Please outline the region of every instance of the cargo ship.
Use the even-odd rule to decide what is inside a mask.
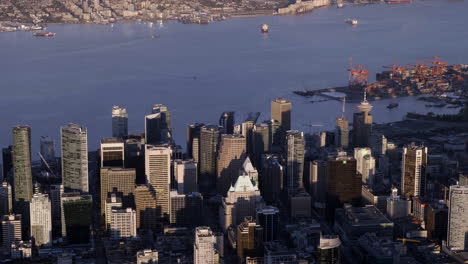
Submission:
[[[261,28],[261,32],[264,33],[268,33],[269,28],[267,24],[262,24]]]
[[[411,0],[386,0],[384,1],[388,4],[402,4],[411,3]]]
[[[52,37],[56,35],[56,33],[50,32],[42,32],[38,33],[34,33],[33,36],[48,37]]]
[[[358,20],[356,19],[346,19],[345,22],[352,25],[358,25]]]

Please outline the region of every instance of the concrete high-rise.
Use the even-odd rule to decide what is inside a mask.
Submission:
[[[187,194],[193,192],[198,192],[198,168],[197,164],[192,160],[174,160],[174,173],[175,179],[177,183],[177,189],[178,193],[183,194]]]
[[[210,125],[201,127],[200,136],[200,167],[199,165],[200,171],[199,184],[202,191],[207,191],[214,187],[216,183],[216,158],[220,135],[220,128],[217,126]]]
[[[171,114],[167,107],[161,104],[154,104],[152,108],[152,114],[155,114],[160,113],[161,115],[162,127],[163,129],[167,129],[167,131],[170,137],[172,126]]]
[[[401,168],[401,185],[402,195],[408,198],[415,196],[421,196],[423,195],[422,191],[425,187],[425,178],[422,171],[424,166],[427,164],[427,153],[428,155],[427,147],[422,146],[418,146],[413,143],[408,145],[403,148]]]
[[[6,215],[11,213],[13,209],[12,187],[11,186],[7,181],[3,181],[0,186],[0,216]]]
[[[188,125],[187,130],[187,135],[186,144],[188,157],[193,159],[196,163],[198,163],[200,159],[199,155],[200,151],[199,146],[200,148],[200,136],[201,128],[205,125],[201,123],[194,123],[196,124],[192,124]]]
[[[136,212],[131,208],[124,209],[115,209],[111,210],[110,217],[110,238],[115,240],[121,239],[135,237],[137,236],[136,225]]]
[[[157,209],[160,210],[160,215],[157,217],[161,218],[165,216],[169,216],[170,212],[170,197],[169,197],[171,178],[171,155],[172,153],[170,147],[159,147],[148,145],[147,144],[145,152],[145,172],[147,181],[151,187],[155,190],[157,199]]]
[[[274,241],[278,240],[279,232],[279,220],[280,216],[278,207],[268,206],[263,208],[258,208],[256,212],[256,222],[263,227],[263,242],[267,242]]]
[[[468,223],[467,219],[468,205],[468,186],[459,186],[455,185],[450,187],[449,196],[448,223],[447,246],[450,249],[456,251],[464,251],[468,250],[468,242],[467,238],[468,234]]]
[[[356,171],[362,175],[362,180],[363,184],[366,184],[372,187],[374,185],[375,167],[375,160],[372,155],[371,148],[355,148],[354,151],[354,157],[356,160]]]
[[[31,215],[30,220],[30,224],[31,236],[34,242],[35,246],[39,247],[42,246],[52,246],[52,211],[51,202],[47,194],[35,194],[32,198],[30,205],[30,213]]]
[[[62,184],[57,184],[53,185],[49,185],[49,197],[51,201],[52,226],[53,236],[53,237],[57,237],[61,236],[62,232],[61,227],[62,229],[62,209],[61,198],[64,192],[64,188]]]
[[[2,223],[2,248],[8,252],[10,252],[11,246],[12,244],[20,242],[22,237],[22,226],[21,215],[9,214],[1,216]]]
[[[253,135],[253,131],[255,123],[253,120],[245,120],[241,125],[241,132],[244,137],[245,137],[246,141],[246,151],[249,156],[253,156],[253,148],[254,150],[253,143],[254,138]]]
[[[234,130],[234,117],[235,113],[233,112],[223,112],[219,119],[219,126],[223,127],[222,134],[233,134]]]
[[[341,241],[338,235],[329,235],[327,236],[321,236],[318,248],[318,256],[317,263],[320,264],[340,264],[341,262],[341,254],[340,249],[341,245]]]
[[[286,131],[291,130],[291,109],[292,105],[291,102],[281,98],[276,98],[278,99],[273,100],[271,104],[271,119],[278,121],[283,131]]]
[[[287,131],[287,132],[286,140],[287,138],[287,150],[286,154],[287,158],[286,167],[285,188],[288,193],[293,193],[299,189],[303,188],[303,176],[304,164],[305,144],[304,133],[294,130]]]
[[[2,149],[2,161],[3,179],[8,179],[9,175],[13,168],[12,150],[12,146],[10,145],[9,147],[5,148]]]
[[[101,140],[100,149],[101,163],[101,167],[124,167],[125,163],[125,145],[123,139],[119,138],[107,138]]]
[[[338,147],[344,148],[348,148],[349,144],[349,122],[343,115],[342,117],[336,118],[335,127],[335,145]]]
[[[105,226],[106,230],[109,230],[111,218],[111,214],[112,210],[116,209],[120,209],[123,208],[122,200],[120,196],[119,198],[115,193],[112,193],[109,197],[105,199],[104,207],[105,221]]]
[[[61,138],[62,160],[62,174],[63,184],[66,189],[75,190],[83,192],[89,192],[88,167],[88,153],[87,134],[87,130],[85,127],[71,123],[66,126],[61,128]]]
[[[154,191],[150,186],[146,185],[137,185],[135,188],[135,199],[136,211],[137,229],[142,229],[151,230],[156,228],[157,220],[157,216],[161,214],[161,210],[157,209],[156,202],[156,195]]]
[[[327,161],[321,160],[316,160],[309,163],[310,177],[309,192],[311,196],[314,207],[318,213],[323,214],[326,206],[327,179],[328,178],[327,165]]]
[[[212,230],[208,227],[197,227],[195,230],[194,255],[194,264],[219,264],[219,254],[217,250],[217,241],[216,236]]]
[[[353,143],[354,147],[370,147],[370,140],[372,132],[372,128],[373,118],[370,112],[372,110],[373,106],[368,102],[366,98],[366,94],[364,94],[364,99],[358,107],[359,112],[353,114]]]
[[[112,137],[119,138],[123,138],[128,136],[128,117],[127,110],[124,108],[119,107],[121,106],[113,106],[112,111]]]
[[[156,145],[154,144],[159,144],[166,143],[170,139],[172,134],[171,129],[171,116],[169,111],[166,106],[159,104],[155,104],[152,109],[152,114],[145,116],[145,127],[146,143]]]
[[[224,196],[227,192],[231,186],[236,181],[239,174],[239,169],[241,168],[246,156],[246,139],[244,136],[240,135],[223,134],[221,137],[221,141],[219,147],[217,158],[217,175],[216,186],[218,193]]]
[[[262,171],[260,181],[260,190],[263,198],[269,203],[275,203],[279,201],[281,193],[283,189],[283,183],[284,169],[280,162],[280,157],[275,155],[269,154],[263,154],[262,157]]]
[[[28,126],[18,126],[13,128],[13,147],[12,156],[14,172],[14,198],[16,203],[23,201],[24,202],[28,202],[31,200],[33,193],[32,179],[31,162],[31,128]]]
[[[264,229],[251,217],[245,217],[243,221],[238,225],[237,230],[237,254],[239,263],[244,263],[246,257],[258,257],[263,256],[263,235]]]
[[[112,193],[119,195],[122,199],[125,207],[130,207],[134,205],[134,193],[136,177],[136,173],[135,169],[111,168],[101,168],[100,172],[101,178],[101,214],[104,214],[105,212],[104,204],[106,200],[110,195]]]

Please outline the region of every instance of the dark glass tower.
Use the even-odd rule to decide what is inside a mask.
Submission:
[[[233,112],[223,112],[219,119],[219,124],[222,128],[223,126],[223,134],[233,134],[234,128],[234,119],[235,113]]]

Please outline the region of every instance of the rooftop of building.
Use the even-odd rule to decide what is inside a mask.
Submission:
[[[110,137],[111,138],[107,138],[101,139],[101,144],[105,144],[118,143],[122,143],[122,144],[124,143],[123,139],[120,138]]]
[[[393,222],[388,219],[382,212],[372,205],[368,205],[364,207],[354,207],[348,204],[347,204],[342,208],[336,209],[336,213],[337,217],[341,217],[343,221],[347,221],[350,225],[355,226],[381,225],[384,224],[393,224]]]
[[[328,249],[336,248],[340,246],[341,245],[341,241],[338,235],[326,235],[320,237],[319,248],[323,250]]]

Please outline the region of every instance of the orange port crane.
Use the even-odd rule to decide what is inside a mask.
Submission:
[[[368,81],[369,71],[366,70],[362,64],[360,64],[355,67],[354,67],[352,62],[352,58],[350,58],[350,68],[348,69],[349,73],[349,85],[350,87],[357,86],[366,86]]]
[[[387,66],[383,66],[383,68],[390,69],[392,70],[392,74],[394,77],[401,76],[405,70],[406,71],[408,70],[404,67],[400,66],[401,65],[397,62],[394,62],[393,65]]]
[[[439,56],[435,56],[432,60],[418,60],[418,61],[426,63],[432,64],[431,71],[432,69],[432,75],[435,76],[441,76],[444,72],[448,63],[441,61]]]

